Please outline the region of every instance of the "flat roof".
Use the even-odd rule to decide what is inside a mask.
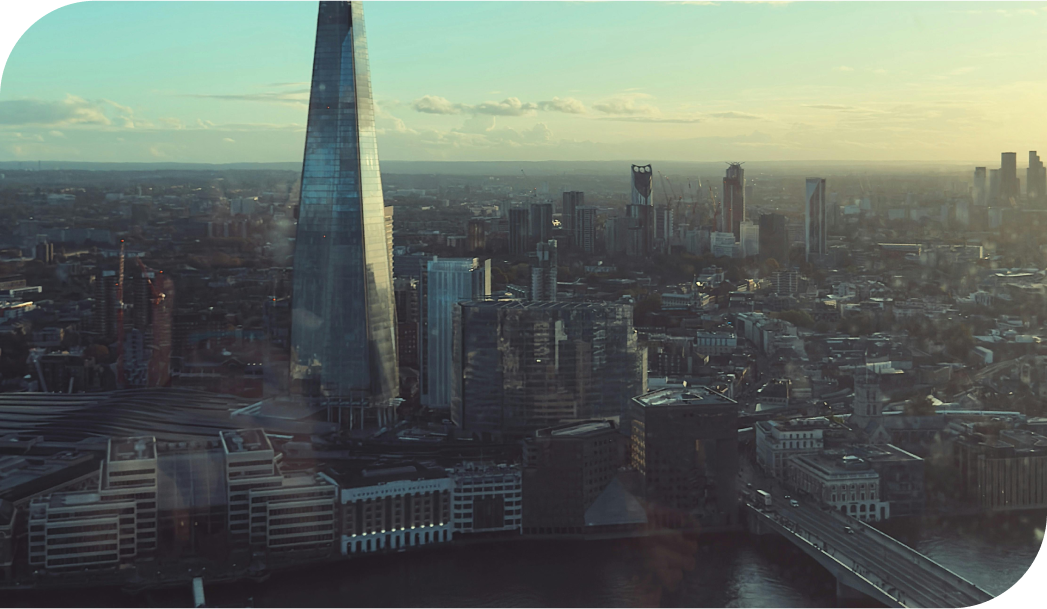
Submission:
[[[536,436],[544,437],[548,436],[557,437],[578,437],[597,434],[605,432],[609,430],[613,431],[615,428],[613,421],[607,420],[591,420],[563,425],[549,428],[541,429],[536,432]]]
[[[393,461],[373,464],[366,468],[339,465],[325,467],[324,472],[338,483],[340,488],[354,488],[381,485],[393,482],[448,478],[446,470],[433,464],[410,461]]]
[[[695,385],[681,388],[677,387],[662,389],[632,398],[634,402],[646,408],[672,406],[717,405],[728,405],[737,404],[736,401],[706,386]]]
[[[272,446],[268,438],[262,429],[243,429],[241,430],[232,430],[222,431],[220,434],[225,451],[230,454],[269,451],[273,450]]]
[[[121,438],[112,438],[109,443],[108,457],[110,462],[117,462],[137,460],[147,460],[156,458],[156,443],[155,438],[148,436],[139,436],[141,437]]]

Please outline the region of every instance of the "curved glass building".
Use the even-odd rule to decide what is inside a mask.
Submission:
[[[380,425],[398,391],[395,312],[392,283],[390,243],[387,231],[374,122],[374,114],[362,10],[359,3],[321,2],[319,8],[295,250],[292,331],[291,383],[293,394],[322,399],[332,408],[351,408],[353,426],[377,412]]]

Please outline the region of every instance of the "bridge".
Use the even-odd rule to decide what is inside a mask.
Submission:
[[[833,574],[837,581],[837,595],[839,599],[869,597],[889,607],[966,607],[980,604],[992,599],[992,595],[920,553],[858,520],[847,516],[827,506],[818,507],[802,503],[797,507],[779,506],[765,510],[746,501],[744,509],[751,531],[758,533],[779,533]],[[848,526],[854,533],[847,533]]]

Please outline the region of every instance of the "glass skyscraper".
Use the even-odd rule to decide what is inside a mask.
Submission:
[[[377,413],[380,424],[387,415],[390,402],[398,393],[395,316],[390,245],[384,210],[362,8],[358,2],[320,2],[319,8],[295,250],[291,366],[292,392],[301,396],[326,398],[328,404],[354,407],[354,414]]]

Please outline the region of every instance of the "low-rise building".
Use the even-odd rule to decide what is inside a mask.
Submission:
[[[467,462],[447,471],[453,481],[452,506],[452,515],[455,534],[510,532],[519,533],[522,529],[523,494],[522,487],[522,474],[519,466],[501,464],[495,465]]]
[[[760,421],[755,426],[757,462],[765,471],[778,478],[784,477],[788,461],[791,457],[810,454],[816,454],[824,448],[823,434],[830,426],[828,419],[821,417],[807,419],[796,419],[785,421]]]
[[[960,472],[963,493],[967,498],[977,501],[982,509],[996,511],[1047,508],[1047,437],[1027,430],[1002,429],[995,435],[969,434],[958,439],[954,445],[956,462]]]
[[[851,452],[865,461],[879,474],[880,498],[890,504],[889,514],[893,517],[918,515],[923,512],[926,502],[925,466],[923,459],[891,444],[859,444],[848,447]]]
[[[845,449],[835,449],[817,454],[796,456],[788,460],[786,472],[788,483],[799,491],[806,493],[852,517],[867,521],[885,521],[890,515],[890,505],[880,497],[880,482],[879,475],[868,462]]]
[[[709,356],[729,354],[735,351],[737,347],[737,337],[735,334],[726,332],[705,332],[701,331],[696,333],[694,352]]]

